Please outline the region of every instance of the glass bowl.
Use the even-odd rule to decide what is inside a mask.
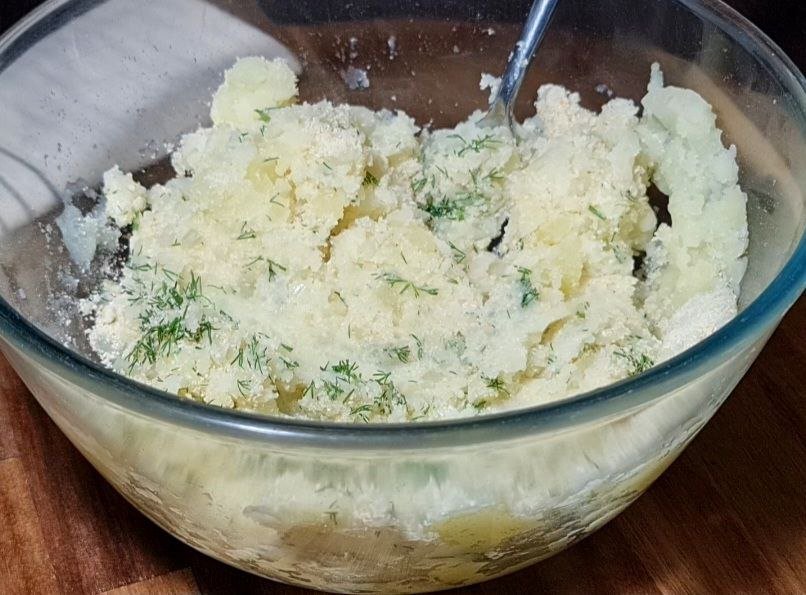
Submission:
[[[87,459],[138,509],[184,542],[234,566],[280,581],[333,591],[398,593],[435,590],[487,580],[532,564],[582,539],[625,508],[674,460],[730,393],[806,283],[804,192],[806,188],[806,96],[803,76],[766,36],[717,0],[564,0],[523,90],[518,111],[523,116],[539,83],[552,81],[580,91],[586,106],[598,108],[611,92],[638,100],[648,80],[650,62],[660,61],[670,83],[695,89],[715,106],[726,142],[738,145],[742,185],[749,195],[750,250],[738,317],[699,345],[633,379],[556,403],[525,410],[456,421],[400,425],[356,426],[277,419],[212,408],[139,385],[100,367],[86,345],[75,303],[96,281],[97,270],[81,275],[69,262],[53,220],[66,196],[91,207],[102,172],[116,163],[148,182],[165,175],[161,160],[179,135],[205,123],[209,98],[235,57],[254,54],[292,57],[301,69],[301,97],[405,109],[423,123],[452,125],[485,103],[478,86],[480,72],[500,72],[528,7],[526,1],[495,2],[263,0],[51,0],[8,32],[0,42],[0,347],[46,411]],[[349,90],[341,77],[350,65],[369,70],[370,89]]]

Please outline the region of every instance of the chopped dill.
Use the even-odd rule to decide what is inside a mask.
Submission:
[[[431,405],[427,404],[421,411],[420,415],[411,418],[411,421],[417,421],[427,416],[430,411]]]
[[[426,204],[420,208],[435,219],[446,219],[450,220],[461,221],[465,219],[467,209],[485,201],[486,197],[477,191],[474,190],[461,192],[452,197],[444,197],[437,200],[429,194],[426,200]]]
[[[315,398],[315,394],[316,388],[314,381],[311,381],[307,386],[303,392],[301,396],[303,398],[307,396],[305,395],[310,395],[311,398]]]
[[[358,370],[358,364],[348,359],[341,360],[336,364],[331,367],[331,371],[344,379],[346,382],[353,383],[361,381],[361,376]]]
[[[277,262],[270,259],[266,259],[268,266],[268,275],[270,281],[274,279],[278,274],[275,269],[285,272],[287,271],[286,267],[277,263]]]
[[[399,391],[391,380],[391,372],[379,372],[373,376],[373,380],[378,384],[381,389],[381,393],[373,400],[373,405],[377,413],[383,415],[387,415],[391,414],[395,405],[407,406],[407,403],[405,398]]]
[[[615,355],[626,360],[630,368],[627,374],[631,377],[642,373],[650,369],[656,362],[646,354],[636,354],[634,350],[627,352],[620,350],[613,353]]]
[[[549,344],[549,353],[547,357],[547,365],[549,366],[553,366],[556,362],[557,358],[555,348],[554,350],[553,344]]]
[[[235,240],[239,240],[256,239],[257,235],[255,231],[251,228],[247,228],[247,223],[248,222],[244,221],[241,227],[240,234]]]
[[[257,256],[243,267],[249,269],[261,262],[267,263],[269,280],[273,280],[279,273],[277,271],[287,272],[287,268],[273,260],[262,256]]]
[[[389,284],[392,288],[400,288],[399,294],[403,294],[408,291],[411,291],[415,297],[420,297],[421,294],[427,294],[433,296],[438,295],[438,289],[424,286],[420,286],[393,273],[386,272],[376,275],[377,279],[384,281]]]
[[[234,359],[230,363],[230,365],[234,365],[237,363],[239,367],[243,368],[244,362],[244,352],[243,347],[239,347],[238,351]]]
[[[291,360],[284,357],[280,355],[279,359],[288,370],[292,370],[298,368],[300,363],[295,360]]]
[[[411,183],[411,188],[414,194],[419,194],[425,187],[427,183],[427,179],[423,177],[423,178],[414,179]]]
[[[373,380],[380,385],[383,385],[389,383],[391,375],[391,372],[385,372],[377,371],[373,376]]]
[[[413,334],[409,335],[413,338],[417,346],[417,355],[418,359],[422,359],[423,355],[423,343],[419,338],[419,337]]]
[[[435,201],[430,195],[423,209],[423,210],[433,218],[437,219],[442,218],[452,220],[463,220],[465,217],[465,206],[456,201],[445,198]]]
[[[437,171],[441,173],[445,178],[449,177],[449,175],[446,169],[445,168],[435,164],[434,167]]]
[[[270,112],[276,108],[268,107],[261,109],[255,109],[255,111],[258,115],[260,120],[265,123],[269,123],[271,121],[271,117]]]
[[[215,289],[225,294],[229,294],[234,295],[238,292],[234,287],[226,287],[218,285],[212,284],[208,284],[208,287]],[[236,322],[231,316],[227,314],[222,311],[219,312],[227,318],[232,322]]]
[[[499,376],[493,378],[482,375],[482,380],[484,380],[486,387],[496,392],[499,397],[508,397],[510,394],[507,388],[504,380]]]
[[[212,345],[212,332],[217,329],[213,326],[211,322],[205,319],[200,322],[195,332],[190,335],[191,339],[195,342],[200,342],[203,337],[207,337],[208,344]]]
[[[270,358],[268,355],[268,348],[259,341],[257,335],[253,335],[247,346],[246,353],[246,362],[247,366],[263,375],[267,374],[268,365]]]
[[[530,269],[523,267],[517,267],[519,275],[519,283],[521,290],[521,307],[525,308],[535,301],[539,299],[539,293],[533,284],[531,278],[532,272]]]
[[[344,389],[339,385],[338,381],[333,382],[326,380],[322,383],[322,387],[329,399],[333,401],[338,400],[340,396],[344,394]]]
[[[406,346],[394,347],[385,349],[386,353],[392,358],[396,358],[402,363],[409,363],[411,354],[411,350],[409,346],[405,345]]]
[[[601,220],[606,220],[606,218],[600,210],[596,207],[592,205],[588,205],[588,210],[594,215]]]
[[[466,253],[454,245],[452,242],[448,241],[448,243],[453,253],[453,259],[456,264],[462,263],[466,258]]]
[[[354,408],[350,410],[350,415],[359,417],[363,422],[367,423],[369,420],[369,416],[373,409],[372,405],[368,404],[364,404]]]
[[[466,153],[471,152],[479,153],[485,149],[490,149],[494,148],[502,142],[493,136],[488,134],[477,138],[467,142],[464,138],[457,134],[449,135],[450,138],[457,138],[462,143],[462,147],[455,153],[459,157],[463,157]]]
[[[202,293],[202,282],[200,277],[191,272],[189,281],[183,284],[176,274],[163,268],[164,275],[170,282],[162,282],[150,296],[137,296],[136,302],[145,302],[145,306],[139,316],[141,336],[125,357],[130,365],[130,373],[136,365],[155,364],[158,358],[170,356],[185,341],[200,343],[205,337],[212,343],[212,334],[215,328],[206,315],[202,316],[195,328],[190,328],[186,323],[187,312],[191,302],[209,301]],[[157,266],[149,267],[140,271],[153,269],[156,274]]]
[[[126,267],[133,271],[140,272],[144,272],[152,270],[156,271],[156,267],[149,264],[134,265],[130,263],[126,263]]]

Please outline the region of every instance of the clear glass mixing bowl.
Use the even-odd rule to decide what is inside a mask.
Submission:
[[[58,230],[50,224],[67,194],[90,206],[102,172],[116,163],[152,181],[165,174],[159,165],[169,143],[206,120],[207,103],[223,72],[239,55],[295,56],[302,68],[302,97],[405,109],[422,122],[451,125],[485,102],[477,84],[481,71],[500,72],[527,8],[527,1],[495,2],[264,0],[59,0],[49,2],[2,37],[0,50],[0,346],[40,403],[75,445],[124,496],[158,524],[199,550],[239,567],[278,580],[328,590],[398,592],[434,590],[493,578],[540,560],[581,539],[627,506],[668,466],[726,398],[805,285],[806,97],[803,77],[774,44],[717,0],[564,0],[522,93],[522,115],[540,82],[553,81],[580,91],[587,106],[598,107],[610,91],[636,99],[642,95],[652,61],[660,61],[670,83],[694,88],[715,106],[726,141],[738,145],[742,183],[749,196],[751,243],[739,317],[700,345],[634,379],[554,404],[468,420],[400,426],[353,426],[275,419],[212,408],[135,384],[98,366],[86,346],[74,305],[93,283],[93,274],[81,274],[67,261]],[[341,76],[350,65],[369,70],[370,89],[350,91]]]

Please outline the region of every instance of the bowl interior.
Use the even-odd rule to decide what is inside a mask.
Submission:
[[[93,207],[102,172],[117,163],[149,185],[171,175],[164,158],[180,135],[207,123],[210,96],[235,58],[254,54],[286,57],[299,68],[301,99],[311,102],[320,99],[408,111],[420,124],[453,125],[487,103],[478,85],[481,72],[500,74],[530,2],[438,2],[362,0],[345,5],[342,1],[190,0],[134,3],[124,0],[53,2],[7,36],[0,49],[0,296],[36,326],[92,359],[75,305],[96,285],[109,259],[97,257],[90,271],[80,271],[69,261],[60,233],[53,222],[68,199],[84,210]],[[652,61],[660,62],[670,83],[695,89],[713,104],[727,143],[737,144],[743,188],[749,196],[750,250],[740,306],[744,310],[779,273],[803,237],[806,176],[806,109],[801,78],[783,68],[729,13],[715,19],[699,2],[668,0],[636,3],[631,0],[564,0],[521,92],[517,114],[528,115],[538,85],[549,81],[579,91],[584,105],[596,110],[613,94],[637,100],[643,95]],[[350,90],[342,78],[349,67],[366,69],[371,84],[367,90]]]

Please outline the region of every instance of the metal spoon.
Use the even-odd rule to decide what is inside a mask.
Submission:
[[[508,126],[514,135],[513,120],[513,107],[527,69],[534,55],[548,28],[553,13],[559,0],[534,0],[520,38],[510,56],[500,85],[487,113],[479,122],[480,127],[491,127]]]

